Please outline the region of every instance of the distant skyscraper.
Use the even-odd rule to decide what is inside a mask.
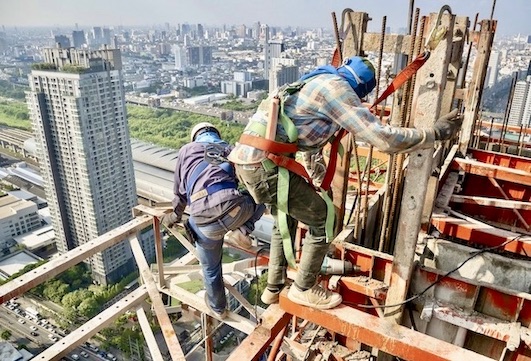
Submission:
[[[269,50],[269,28],[266,24],[262,24],[264,25],[261,25],[260,40],[263,44],[264,64],[264,79],[268,79],[269,77],[269,72],[270,68],[269,61],[270,63]]]
[[[59,47],[64,48],[70,48],[70,40],[67,36],[63,35],[55,35],[54,38],[55,45],[59,44]]]
[[[100,46],[103,42],[103,32],[101,27],[93,27],[91,33],[90,46],[94,48],[96,48]]]
[[[284,43],[280,40],[272,40],[268,42],[266,47],[264,44],[264,78],[269,79],[270,72],[272,68],[271,67],[271,59],[276,58],[280,58],[282,53],[284,50]]]
[[[175,62],[175,69],[181,71],[185,70],[188,65],[187,62],[186,52],[186,48],[178,46],[175,46],[174,50]]]
[[[271,69],[269,79],[269,92],[282,85],[294,82],[299,79],[299,68],[295,59],[287,58],[271,58]]]
[[[500,64],[502,56],[501,52],[491,52],[491,53],[488,65],[488,75],[486,83],[489,87],[495,86],[497,83],[499,72]]]
[[[131,209],[137,202],[135,182],[124,98],[120,50],[112,49],[95,51],[56,48],[43,50],[44,62],[54,64],[58,70],[33,70],[29,76],[31,90],[26,97],[34,127],[40,157],[39,161],[45,185],[46,195],[51,214],[59,251],[64,252],[88,242],[132,219]],[[134,270],[134,263],[128,242],[121,242],[116,245],[92,257],[90,263],[94,281],[103,284],[115,281]]]
[[[531,81],[531,76],[527,76],[526,80],[520,81],[516,83],[509,113],[508,120],[509,124],[518,126],[521,125],[527,126],[531,125],[531,93],[530,89]]]
[[[75,30],[72,32],[73,46],[76,48],[82,48],[86,43],[85,34],[83,30]]]
[[[112,40],[112,30],[108,28],[103,28],[102,34],[103,41],[102,39],[103,44],[109,45],[110,47]]]
[[[201,24],[197,24],[197,35],[198,39],[204,39],[204,28]]]

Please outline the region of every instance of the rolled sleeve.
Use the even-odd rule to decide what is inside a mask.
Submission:
[[[334,84],[330,84],[327,88],[332,90],[326,93],[326,104],[321,108],[321,112],[328,113],[330,118],[355,136],[357,141],[362,141],[371,144],[379,150],[386,153],[401,153],[410,152],[419,149],[432,147],[435,138],[433,129],[423,129],[396,127],[382,124],[380,120],[371,113],[367,108],[363,107],[359,99],[346,82],[337,79],[329,81]]]

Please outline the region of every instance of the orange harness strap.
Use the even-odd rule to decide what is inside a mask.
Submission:
[[[398,89],[416,73],[424,64],[428,59],[430,55],[430,51],[425,51],[417,57],[414,61],[409,64],[397,75],[389,86],[385,90],[376,101],[372,104],[371,109],[373,108],[384,100],[390,95]]]
[[[293,154],[298,150],[296,145],[291,143],[284,143],[268,140],[261,137],[247,134],[242,134],[239,141],[240,144],[248,145],[267,152],[267,158],[271,160],[274,164],[280,167],[285,168],[307,180],[309,184],[313,185],[312,179],[308,174],[304,166],[296,161],[295,159],[278,153],[286,153]],[[341,129],[337,134],[331,145],[330,157],[325,175],[321,187],[325,190],[329,190],[335,172],[340,141],[347,133],[346,129]]]

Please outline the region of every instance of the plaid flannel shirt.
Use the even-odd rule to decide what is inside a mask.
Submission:
[[[397,127],[382,124],[379,119],[370,113],[369,109],[363,107],[359,98],[347,82],[341,77],[331,74],[322,74],[309,79],[300,91],[287,97],[284,104],[286,113],[292,120],[298,132],[297,142],[299,150],[304,151],[319,149],[323,147],[340,127],[344,128],[355,136],[357,141],[365,142],[372,145],[382,152],[391,153],[402,153],[433,146],[435,132],[431,129],[421,129]],[[250,146],[237,143],[229,157],[232,162],[238,164],[253,164],[262,161],[265,157],[265,152]],[[244,133],[258,135],[250,130],[250,124],[255,121],[266,125],[268,120],[271,98],[284,88],[281,87],[261,103],[256,113],[252,116]],[[277,129],[277,141],[287,142],[287,136],[279,122]]]

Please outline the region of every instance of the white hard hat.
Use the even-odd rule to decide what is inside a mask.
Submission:
[[[197,124],[192,128],[191,135],[191,141],[194,141],[197,134],[200,131],[206,128],[209,128],[214,131],[219,135],[220,135],[220,133],[218,129],[212,124],[208,122],[202,122]]]

